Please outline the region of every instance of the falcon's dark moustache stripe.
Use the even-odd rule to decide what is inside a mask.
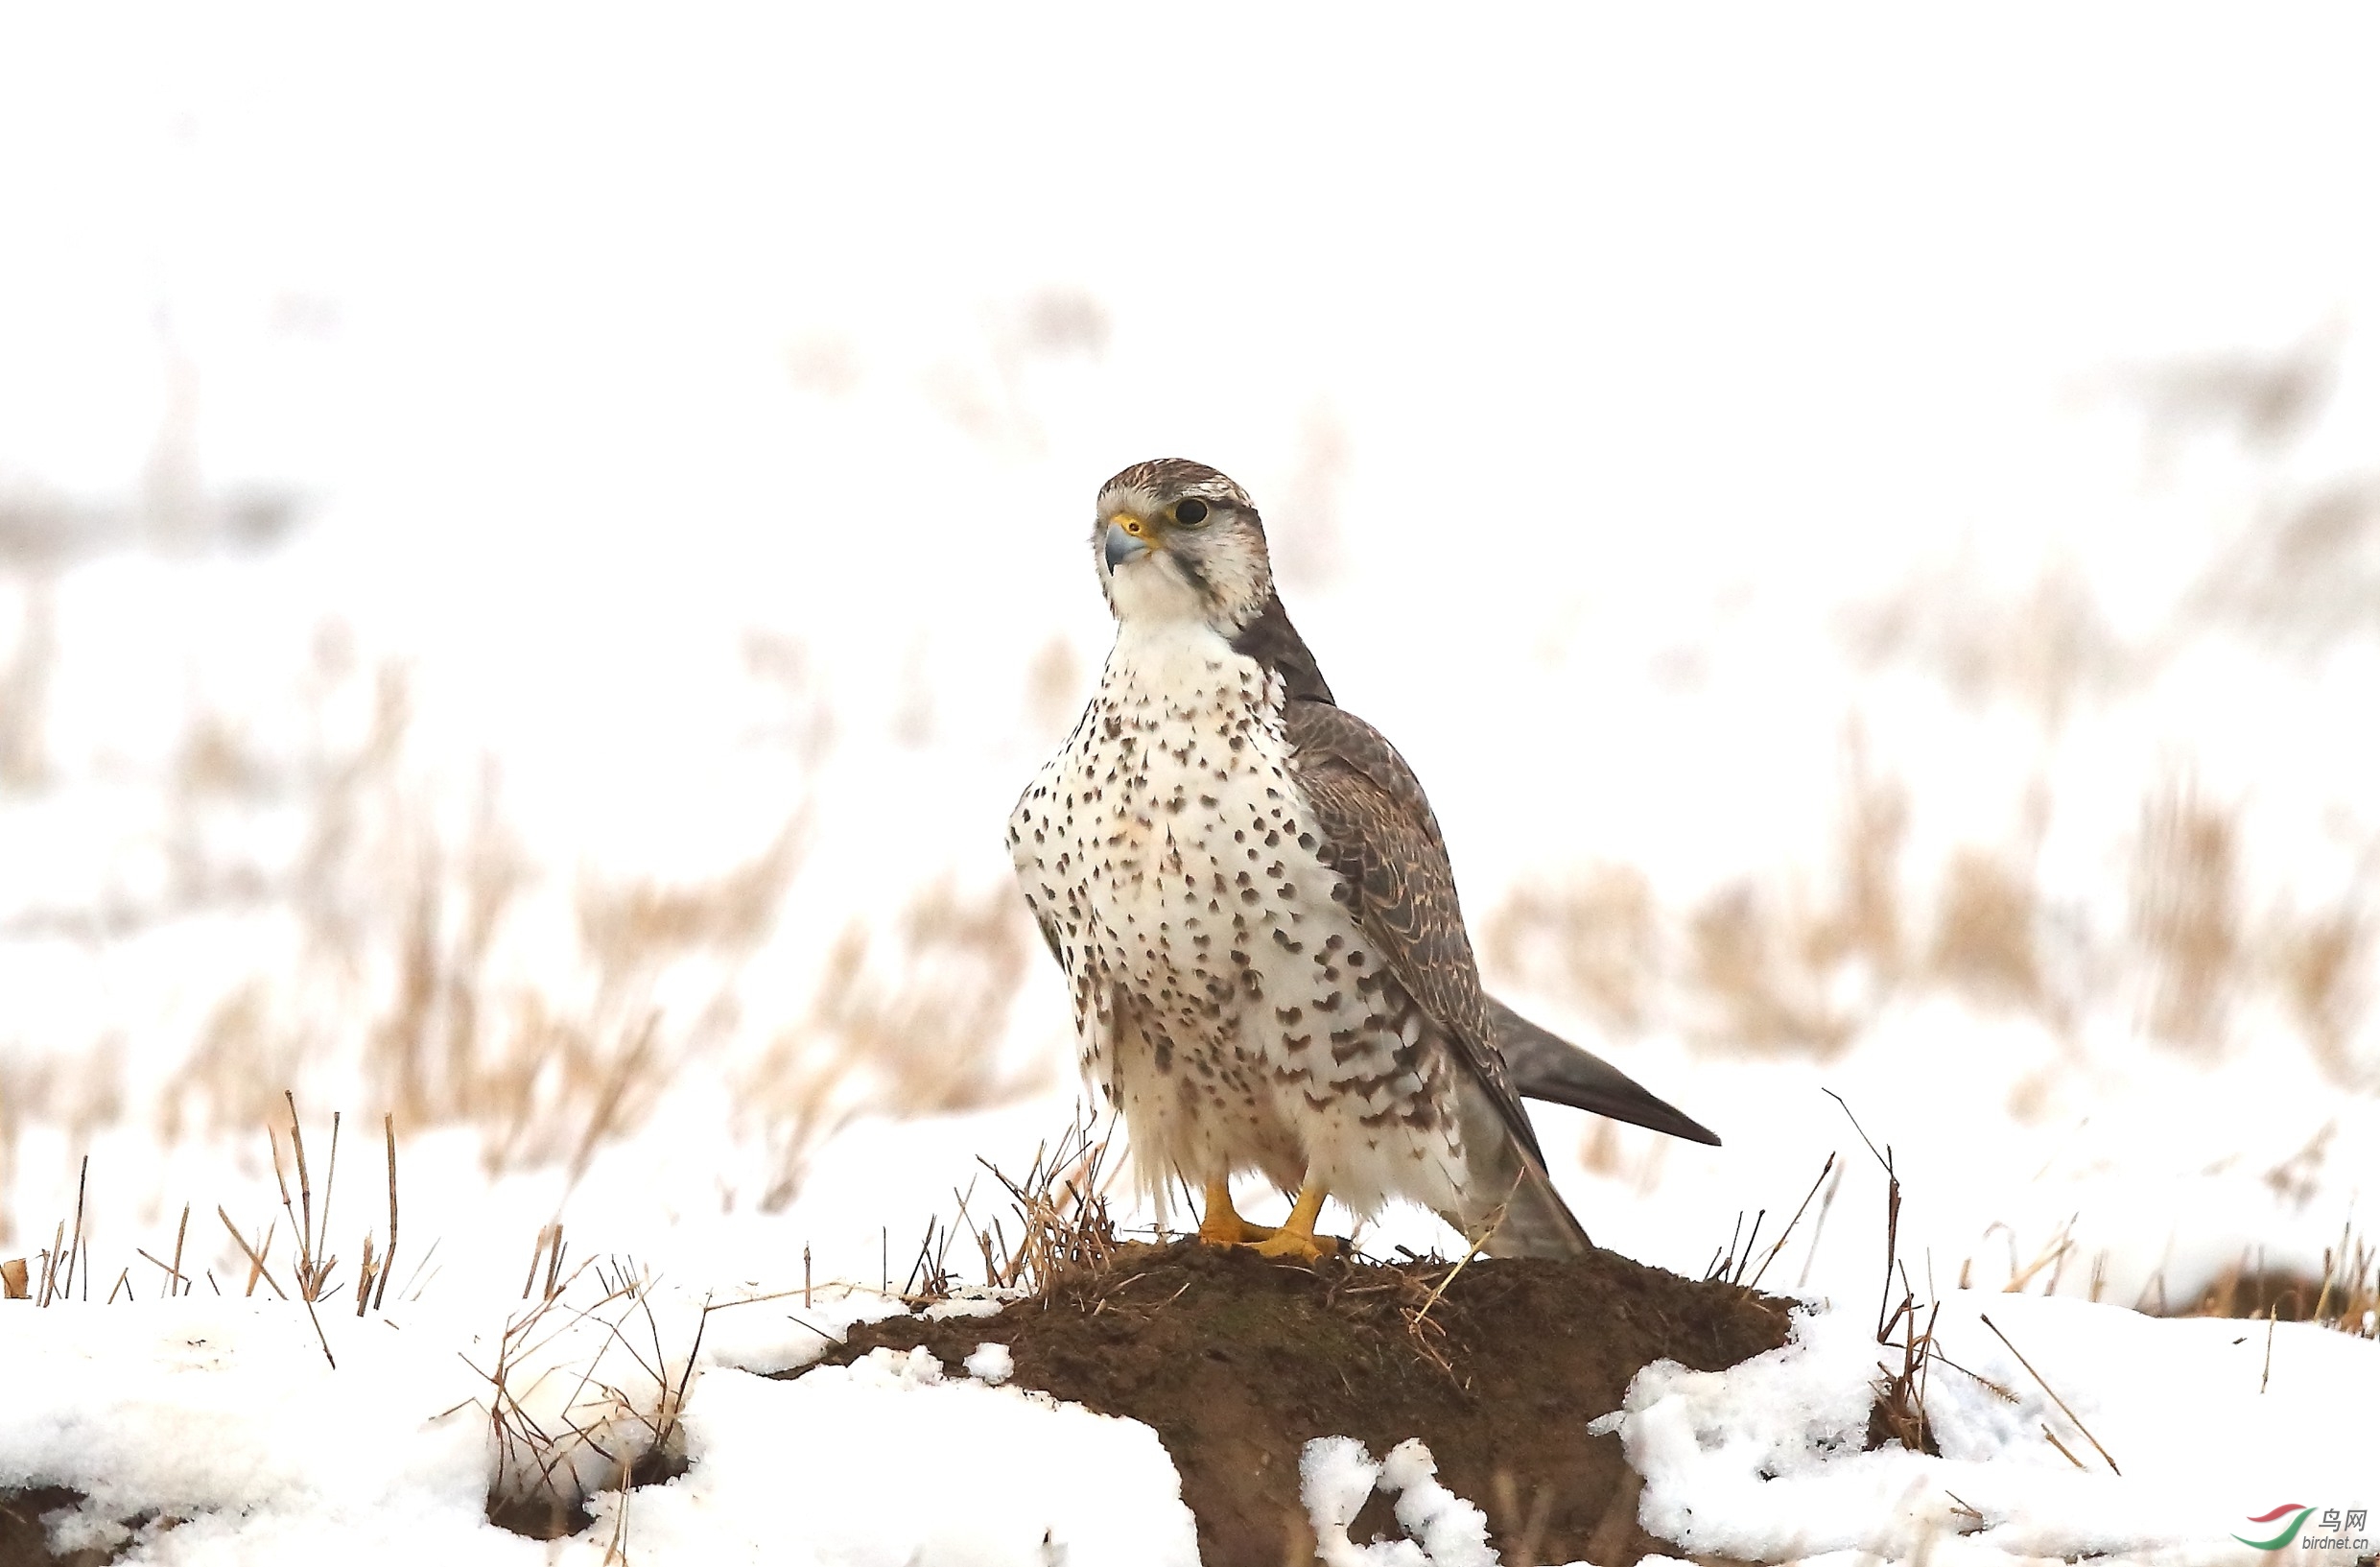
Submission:
[[[1189,552],[1176,550],[1167,552],[1171,558],[1169,563],[1202,602],[1212,601],[1214,594],[1212,583],[1207,574]]]

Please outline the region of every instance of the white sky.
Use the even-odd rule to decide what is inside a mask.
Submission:
[[[131,484],[164,405],[166,328],[200,378],[200,451],[211,474],[301,482],[318,500],[309,539],[266,583],[116,588],[143,607],[82,661],[94,706],[133,700],[101,666],[266,639],[269,663],[319,610],[357,621],[369,646],[421,653],[465,732],[522,755],[587,760],[579,737],[611,721],[672,747],[690,674],[725,667],[711,633],[773,623],[843,650],[846,700],[910,659],[960,712],[1059,627],[1089,655],[1104,635],[1079,543],[1088,496],[1109,471],[1169,451],[1232,470],[1293,534],[1311,432],[1337,430],[1348,454],[1336,509],[1349,583],[1439,606],[1468,668],[1497,667],[1595,629],[1638,656],[1762,603],[1793,631],[1823,634],[1827,605],[1964,538],[2022,561],[2052,543],[2082,556],[2111,598],[2190,558],[2168,510],[2144,508],[2133,432],[2093,398],[2110,369],[2175,353],[2348,332],[2347,410],[2366,404],[2355,334],[2380,287],[2378,27],[2368,11],[2102,8],[1466,11],[1351,6],[1126,11],[412,9],[384,20],[320,8],[0,12],[0,477],[104,496]],[[1426,760],[1430,717],[1454,692],[1374,643],[1344,597],[1292,593],[1343,693]],[[1002,359],[1023,298],[1049,287],[1086,291],[1114,325],[1098,359]],[[849,368],[838,395],[796,382],[795,351]]]

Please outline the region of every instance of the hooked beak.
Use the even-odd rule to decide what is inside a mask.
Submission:
[[[1107,570],[1112,573],[1123,562],[1145,553],[1150,546],[1143,525],[1138,520],[1119,516],[1109,521],[1104,536],[1103,557]]]

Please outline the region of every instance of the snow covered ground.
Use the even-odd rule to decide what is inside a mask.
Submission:
[[[1149,1428],[1010,1387],[996,1338],[964,1367],[890,1350],[781,1382],[766,1374],[807,1363],[844,1323],[888,1310],[871,1291],[739,1300],[660,1284],[628,1312],[574,1289],[543,1310],[489,1293],[360,1317],[325,1305],[321,1342],[296,1304],[200,1295],[103,1310],[11,1308],[0,1362],[12,1400],[0,1432],[0,1474],[88,1497],[50,1526],[58,1548],[137,1544],[142,1561],[279,1563],[334,1550],[364,1560],[606,1561],[893,1564],[1194,1562],[1197,1550],[1172,1465]],[[2380,1389],[2380,1359],[2369,1342],[2307,1325],[2154,1319],[2113,1306],[1989,1292],[1953,1292],[1944,1298],[1923,1403],[1943,1456],[1863,1449],[1879,1359],[1873,1318],[1854,1306],[1812,1302],[1787,1346],[1718,1374],[1660,1363],[1638,1375],[1622,1411],[1597,1412],[1646,1481],[1640,1518],[1684,1553],[1764,1561],[1945,1559],[1985,1565],[2084,1555],[2176,1564],[2250,1560],[2255,1520],[2281,1502],[2340,1513],[2368,1506],[2374,1457],[2367,1414]],[[685,1474],[622,1493],[616,1474],[590,1476],[592,1527],[550,1548],[488,1525],[499,1441],[489,1427],[500,1339],[520,1321],[507,1382],[545,1433],[581,1430],[617,1449],[621,1409],[654,1409],[650,1367],[683,1390]],[[1426,1448],[1373,1457],[1340,1437],[1308,1445],[1304,1492],[1326,1562],[1464,1565],[1492,1560],[1478,1507],[1429,1481]],[[1350,1541],[1345,1529],[1376,1484],[1398,1495],[1404,1543]],[[608,1371],[593,1354],[619,1326],[652,1349]],[[578,1400],[570,1421],[541,1379]]]
[[[1397,739],[1433,793],[1495,986],[1719,1128],[1719,1151],[1540,1113],[1558,1177],[1600,1242],[1691,1274],[1764,1209],[1763,1248],[1831,1152],[1845,1157],[1765,1282],[1865,1301],[1882,1269],[1882,1182],[1834,1090],[1904,1178],[1900,1251],[1964,1364],[2005,1384],[1958,1288],[2029,1290],[1985,1307],[2029,1355],[2038,1336],[2141,1455],[2138,1484],[2057,1475],[2000,1411],[1946,1403],[1942,1461],[1825,1453],[1823,1431],[1865,1388],[1850,1322],[1822,1315],[1771,1369],[1639,1389],[1630,1451],[1667,1454],[1646,1495],[1697,1552],[1916,1551],[1940,1465],[2025,1454],[1951,1488],[1989,1521],[1928,1551],[2195,1550],[2230,1519],[2380,1471],[2313,1379],[2368,1377],[2373,1347],[2278,1329],[2273,1388],[2241,1413],[2224,1323],[2151,1323],[2077,1303],[2184,1305],[2241,1266],[2314,1278],[2380,1187],[2380,783],[2374,215],[2368,17],[2310,12],[2241,29],[2156,10],[1961,28],[1877,12],[1787,20],[1308,12],[1173,22],[1080,11],[1017,28],[957,13],[629,20],[426,10],[388,29],[295,9],[191,15],[0,18],[0,1257],[38,1257],[82,1210],[91,1307],[0,1310],[8,1364],[83,1368],[0,1413],[1,1470],[58,1453],[61,1411],[124,1407],[127,1505],[255,1508],[159,1536],[155,1552],[254,1552],[393,1512],[486,1553],[533,1551],[471,1524],[484,1426],[453,1414],[541,1227],[656,1271],[677,1306],[837,1279],[900,1285],[930,1218],[1026,1164],[1073,1108],[1063,1003],[1008,892],[999,828],[1105,649],[1080,534],[1098,480],[1160,451],[1216,462],[1264,505],[1291,607],[1344,700]],[[893,1443],[949,1422],[1002,1462],[1112,1448],[1119,1496],[1166,1494],[1147,1447],[1006,1390],[881,1367],[780,1388],[745,1374],[786,1347],[729,1326],[755,1306],[711,1314],[686,1477],[632,1502],[639,1540],[760,1528],[730,1470],[802,1473],[790,1398]],[[185,1203],[197,1279],[246,1277],[218,1204],[253,1239],[280,1211],[269,1143],[294,1088],[315,1155],[344,1110],[334,1253],[384,1228],[379,1118],[397,1115],[405,1221],[389,1327],[329,1318],[337,1376],[277,1303],[153,1298]],[[885,1506],[856,1443],[818,1443],[818,1550],[960,1518]],[[1779,1481],[1750,1488],[1742,1444],[1683,1450],[1680,1419],[1777,1445]],[[1445,1246],[1435,1223],[1390,1215],[1365,1244]],[[239,1419],[247,1446],[176,1442],[179,1422]],[[223,1451],[276,1480],[174,1467]],[[2146,1345],[2190,1374],[2127,1380]]]

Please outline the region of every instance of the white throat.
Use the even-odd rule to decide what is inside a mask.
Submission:
[[[1109,596],[1121,628],[1138,624],[1207,627],[1206,605],[1201,596],[1158,556],[1150,555],[1127,560],[1108,574]]]

